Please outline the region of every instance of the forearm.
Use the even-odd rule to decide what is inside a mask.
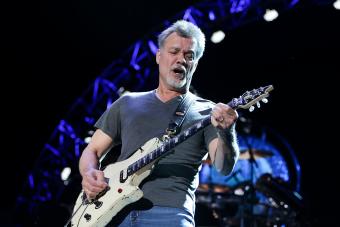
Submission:
[[[98,169],[99,163],[99,159],[95,151],[89,146],[87,146],[84,150],[80,159],[79,164],[79,170],[81,175],[82,175],[83,177],[84,173],[93,168],[96,169]]]
[[[230,174],[238,158],[239,154],[239,148],[237,142],[236,136],[235,125],[234,125],[229,129],[217,129],[218,138],[216,150],[214,160],[214,165],[217,170],[224,175],[226,175]]]
[[[97,129],[92,137],[91,141],[84,150],[82,154],[79,162],[79,166],[80,174],[84,177],[84,173],[92,169],[98,169],[99,165],[99,159],[106,150],[110,147],[112,143],[112,139],[109,136],[99,129],[98,130]]]

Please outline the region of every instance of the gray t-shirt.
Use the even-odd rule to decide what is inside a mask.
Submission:
[[[140,186],[144,193],[144,199],[151,201],[153,205],[183,208],[193,214],[195,207],[195,197],[194,193],[198,185],[198,172],[203,158],[207,153],[207,147],[211,140],[217,137],[216,131],[214,127],[210,125],[208,126],[177,146],[165,156],[161,158],[155,167],[150,176],[145,179]],[[95,127],[100,129],[111,137],[114,145],[122,144],[121,153],[117,161],[125,160],[147,141],[155,137],[159,138],[163,135],[176,109],[184,96],[178,96],[164,103],[158,99],[154,90],[149,92],[129,93],[121,97],[112,104],[96,122]],[[213,105],[211,102],[195,96],[195,100],[191,106],[185,118],[182,127],[182,131],[195,123],[208,116]]]

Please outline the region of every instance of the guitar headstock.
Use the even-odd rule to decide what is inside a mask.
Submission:
[[[247,109],[251,112],[255,109],[254,105],[256,104],[257,107],[260,108],[260,101],[264,102],[262,103],[266,103],[268,102],[267,97],[269,96],[269,92],[273,90],[274,89],[272,85],[268,85],[268,86],[257,88],[259,89],[254,89],[250,91],[247,91],[242,95],[238,98],[234,98],[229,105],[233,108],[236,109],[238,108]]]

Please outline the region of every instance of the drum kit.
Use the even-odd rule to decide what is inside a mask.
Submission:
[[[196,212],[195,216],[196,226],[214,226],[233,227],[282,226],[300,226],[297,221],[298,212],[302,207],[302,198],[285,183],[287,182],[279,177],[274,177],[272,169],[266,160],[276,155],[271,150],[256,149],[248,147],[245,149],[241,150],[239,158],[232,173],[227,176],[220,175],[215,169],[209,159],[205,160],[200,171],[200,182],[196,192]]]

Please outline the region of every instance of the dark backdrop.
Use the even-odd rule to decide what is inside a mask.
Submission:
[[[33,167],[34,161],[60,120],[66,113],[73,103],[113,59],[117,59],[132,43],[166,19],[171,17],[196,1],[143,2],[139,1],[110,2],[74,1],[13,2],[8,11],[5,6],[3,33],[5,38],[1,46],[5,54],[2,70],[2,89],[4,133],[7,135],[3,141],[2,152],[4,156],[2,170],[4,176],[2,184],[6,191],[5,204],[2,208],[5,223],[10,219],[15,202],[15,198],[29,169]],[[275,88],[268,104],[251,116],[254,122],[272,127],[286,139],[294,149],[301,165],[302,173],[302,194],[306,202],[308,212],[324,226],[331,224],[335,219],[338,193],[335,185],[338,162],[337,156],[338,146],[335,135],[337,130],[337,121],[335,96],[337,90],[335,79],[339,72],[340,13],[330,6],[317,6],[313,4],[302,3],[293,9],[285,12],[275,22],[267,23],[261,20],[244,25],[229,32],[223,42],[217,45],[208,43],[205,55],[201,61],[192,84],[201,95],[215,101],[228,101],[246,90],[272,83]]]

